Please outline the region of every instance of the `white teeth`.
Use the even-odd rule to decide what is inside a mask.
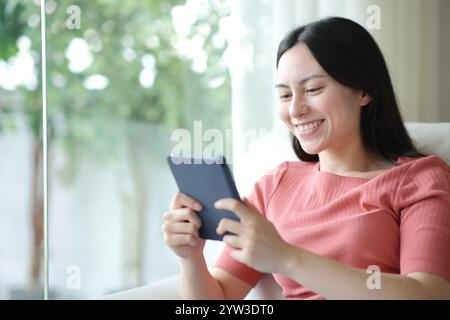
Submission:
[[[297,129],[298,128],[300,132],[305,132],[317,127],[322,123],[322,120],[321,120],[314,122],[310,124],[304,125],[297,125]]]

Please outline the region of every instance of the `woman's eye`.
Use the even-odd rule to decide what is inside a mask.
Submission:
[[[306,90],[306,93],[314,93],[320,90],[322,88],[313,88]]]
[[[284,100],[289,99],[291,95],[285,94],[287,95],[280,95],[279,98],[280,100]]]

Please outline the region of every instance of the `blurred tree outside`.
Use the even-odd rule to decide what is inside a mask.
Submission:
[[[137,276],[126,285],[133,286],[143,283],[142,245],[145,240],[145,221],[149,183],[146,172],[151,165],[141,154],[153,139],[143,136],[139,126],[172,129],[185,128],[192,132],[194,120],[202,120],[204,128],[217,128],[223,131],[230,127],[231,100],[229,74],[223,59],[227,46],[221,27],[229,14],[226,0],[154,0],[150,1],[82,0],[75,2],[68,0],[46,0],[47,22],[47,63],[49,143],[49,162],[51,166],[53,146],[62,146],[66,156],[67,166],[57,174],[69,185],[76,175],[78,164],[87,159],[103,165],[113,165],[120,155],[127,154],[134,187],[132,194],[120,194],[129,215],[134,216],[139,229],[130,245],[138,249],[129,248],[132,273]],[[8,33],[8,37],[23,35],[31,41],[31,52],[40,52],[39,23],[35,23],[38,6],[37,1],[18,1],[23,8],[23,20],[8,18],[1,30],[2,42],[1,54],[4,61],[6,53],[15,54],[14,37],[10,39],[8,46],[2,39],[7,26],[15,31]],[[38,84],[33,90],[21,88],[23,99],[20,110],[27,115],[29,125],[35,137],[35,181],[39,181],[41,167],[40,88]],[[42,215],[35,214],[36,251],[32,271],[32,283],[37,284],[39,280],[41,238]],[[74,5],[78,6],[80,14],[80,29],[71,29],[67,25],[71,12],[68,8]],[[33,55],[35,59],[35,68],[39,80],[39,56]],[[40,203],[34,202],[33,208],[41,207]],[[8,5],[13,0],[0,0]],[[17,21],[16,25],[11,26],[11,20]],[[5,111],[3,107],[0,116],[4,117]],[[27,21],[27,29],[23,25],[23,21]]]
[[[0,48],[0,59],[7,60],[15,55],[18,51],[16,44],[17,40],[23,33],[25,28],[25,24],[20,22],[20,17],[24,9],[22,4],[11,1],[7,2],[6,0],[2,0],[0,3]]]
[[[27,290],[32,294],[39,288],[39,279],[41,260],[41,253],[43,234],[43,196],[42,173],[42,155],[41,116],[41,105],[40,68],[35,68],[35,78],[39,81],[32,81],[16,89],[14,84],[7,90],[0,88],[0,135],[6,130],[17,131],[16,121],[18,114],[25,114],[28,126],[33,138],[33,146],[31,163],[32,167],[32,182],[30,198],[30,213],[33,236],[30,271]],[[18,48],[30,46],[26,40],[19,44],[19,40],[35,38],[36,51],[29,51],[35,61],[35,66],[39,65],[40,34],[38,28],[28,28],[26,17],[38,17],[39,10],[37,6],[31,6],[23,1],[0,0],[0,63],[19,66],[24,61]],[[35,27],[39,21],[28,21]],[[6,79],[13,83],[18,79]]]
[[[26,24],[22,19],[25,8],[22,4],[15,1],[0,0],[0,61],[6,62],[15,56],[19,52],[17,42],[20,36],[25,32]],[[13,94],[7,95],[6,92],[2,92],[0,103],[0,133],[7,128],[13,130],[15,129],[15,125],[11,118],[11,115],[14,111],[12,107],[8,102],[12,99]]]

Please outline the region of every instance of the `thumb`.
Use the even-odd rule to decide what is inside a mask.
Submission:
[[[242,197],[242,201],[245,205],[253,207],[251,203],[250,202],[247,197],[243,196],[245,197]]]

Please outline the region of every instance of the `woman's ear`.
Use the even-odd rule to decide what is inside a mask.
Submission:
[[[362,92],[360,99],[361,99],[360,104],[363,107],[367,106],[372,100],[371,96],[365,92]]]

